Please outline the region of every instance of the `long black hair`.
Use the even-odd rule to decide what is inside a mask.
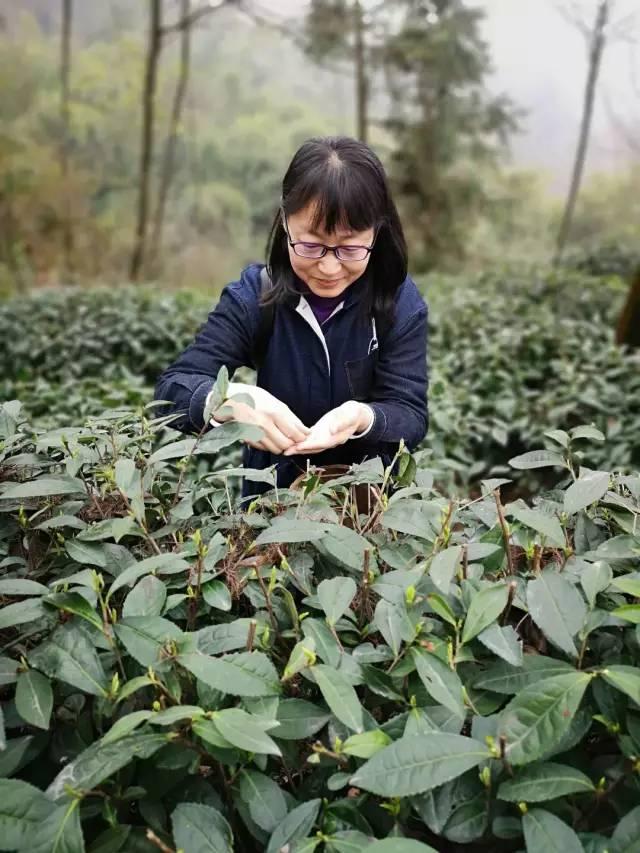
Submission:
[[[392,199],[385,170],[378,157],[368,145],[351,137],[313,137],[304,143],[295,154],[283,179],[281,206],[289,217],[313,202],[315,206],[312,229],[323,227],[330,233],[340,226],[357,232],[373,228],[378,230],[367,268],[363,307],[367,313],[388,317],[393,316],[395,294],[407,276],[408,257],[405,237],[395,204]],[[279,208],[274,219],[267,245],[267,266],[273,285],[264,300],[265,304],[297,300],[299,295],[289,257],[287,237]]]

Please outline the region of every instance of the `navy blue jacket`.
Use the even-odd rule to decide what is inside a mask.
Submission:
[[[287,487],[300,472],[307,469],[307,457],[312,465],[349,464],[380,455],[388,465],[401,439],[413,450],[427,433],[427,306],[411,278],[407,277],[396,294],[394,322],[376,344],[375,323],[363,316],[359,303],[366,285],[364,275],[346,290],[343,306],[319,327],[304,296],[297,305],[278,304],[272,333],[263,363],[257,373],[257,383],[283,402],[309,427],[328,411],[351,399],[367,402],[376,414],[372,427],[362,438],[349,439],[346,443],[314,455],[289,457],[279,456],[244,445],[243,466],[262,469],[277,462],[278,484]],[[153,399],[170,401],[172,405],[159,412],[182,414],[170,426],[187,434],[202,430],[205,402],[221,366],[226,364],[230,377],[239,366],[253,367],[252,353],[259,324],[260,273],[263,265],[253,264],[244,269],[239,280],[225,286],[218,303],[190,345],[158,378]],[[258,494],[269,488],[263,484],[245,482],[243,494]]]

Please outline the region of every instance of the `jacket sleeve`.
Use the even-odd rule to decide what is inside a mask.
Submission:
[[[230,378],[237,367],[252,364],[253,323],[241,282],[235,282],[223,289],[218,305],[209,314],[206,322],[199,330],[194,340],[158,378],[155,387],[154,400],[167,401],[170,405],[159,408],[158,415],[180,414],[180,417],[170,423],[171,428],[187,433],[200,431],[204,424],[203,416],[207,395],[212,389],[221,366],[226,364]]]
[[[414,449],[425,436],[428,428],[427,390],[428,386],[427,361],[427,333],[428,309],[426,304],[409,317],[399,329],[393,328],[382,345],[375,375],[375,381],[369,404],[375,415],[371,428],[366,434],[366,443],[398,443],[402,438],[410,450]]]

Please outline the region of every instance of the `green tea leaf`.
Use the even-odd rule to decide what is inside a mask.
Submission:
[[[122,613],[123,617],[155,617],[161,615],[167,598],[167,590],[165,584],[154,575],[147,575],[141,579],[127,595],[123,604]]]
[[[633,576],[620,576],[611,580],[610,579],[610,584],[623,592],[636,598],[640,598],[640,578]],[[611,574],[608,575],[611,579]]]
[[[150,725],[169,726],[184,720],[192,720],[203,716],[205,712],[200,706],[190,705],[175,705],[153,713],[149,719]]]
[[[102,696],[107,695],[107,679],[95,649],[83,631],[70,623],[56,629],[49,639],[31,651],[28,658],[30,664],[52,678],[59,679],[91,695]]]
[[[367,853],[438,853],[432,847],[417,841],[411,839],[401,838],[390,838],[381,840],[367,846],[366,849]]]
[[[353,687],[345,678],[341,672],[327,665],[318,664],[311,668],[318,686],[327,704],[335,716],[350,729],[357,732],[362,732],[364,728],[362,710],[358,697]]]
[[[46,614],[41,599],[30,599],[11,604],[0,609],[0,630],[22,624],[34,621],[41,618]]]
[[[530,470],[535,468],[560,466],[561,467],[566,467],[565,461],[562,455],[554,451],[540,450],[536,450],[514,457],[508,461],[510,466],[520,470]]]
[[[29,482],[7,484],[0,494],[0,500],[15,499],[61,495],[66,494],[81,494],[86,495],[84,484],[80,479],[64,476],[41,477]]]
[[[640,853],[640,806],[636,806],[623,817],[618,823],[613,833],[612,840],[614,847],[615,853]]]
[[[432,517],[424,503],[418,500],[407,499],[391,504],[384,513],[381,519],[382,526],[395,531],[431,541],[435,540],[436,532],[431,521]]]
[[[391,743],[391,738],[383,731],[379,729],[373,730],[350,736],[342,745],[342,751],[348,755],[353,755],[359,758],[369,758],[376,753]]]
[[[79,799],[73,799],[72,801],[55,808],[43,822],[37,827],[29,841],[28,849],[30,853],[84,853],[85,849],[84,840],[80,820]]]
[[[119,718],[102,738],[102,744],[114,742],[128,735],[140,725],[151,717],[153,712],[149,710],[138,710]]]
[[[102,632],[103,626],[102,619],[84,596],[76,592],[70,592],[68,593],[55,593],[50,595],[43,599],[44,603],[65,612],[72,613],[79,616]]]
[[[588,601],[591,608],[595,607],[596,596],[610,585],[612,581],[612,571],[610,567],[607,563],[601,561],[597,561],[592,563],[587,564],[580,574],[580,581]]]
[[[471,601],[464,625],[462,637],[462,642],[467,643],[495,621],[507,605],[509,590],[507,583],[484,588],[474,595]]]
[[[595,427],[588,425],[581,425],[571,429],[570,433],[572,440],[583,439],[593,440],[601,442],[605,442],[605,437],[603,433]]]
[[[527,853],[585,853],[576,833],[565,823],[555,815],[541,809],[532,809],[523,816],[523,828]]]
[[[321,582],[318,587],[317,594],[328,623],[334,626],[337,622],[348,609],[356,593],[357,589],[354,579],[347,577],[335,577]]]
[[[640,624],[640,605],[635,604],[633,605],[626,605],[616,608],[611,611],[611,615],[625,620],[635,624]],[[1,619],[1,612],[0,617]]]
[[[373,624],[380,632],[394,655],[398,654],[402,640],[402,614],[398,606],[382,599],[377,603],[374,615]]]
[[[548,570],[527,584],[527,601],[532,619],[552,643],[573,657],[578,657],[573,638],[581,628],[586,617],[586,605],[574,586],[566,579],[553,570]]]
[[[640,706],[640,668],[622,665],[611,665],[602,670],[602,674],[605,680],[614,687],[627,695]]]
[[[278,543],[311,542],[325,538],[333,525],[302,519],[298,520],[279,516],[258,536],[254,543],[256,547],[268,544]]]
[[[564,495],[564,511],[570,515],[579,511],[600,500],[607,492],[611,475],[607,472],[601,471],[590,471],[570,485]]]
[[[23,720],[30,724],[48,731],[51,713],[53,706],[53,693],[49,679],[35,670],[31,669],[20,674],[17,681],[15,698],[16,708]]]
[[[175,846],[187,853],[233,853],[233,836],[230,828],[224,817],[213,806],[196,803],[180,803],[174,810],[171,816]]]
[[[312,618],[307,618],[302,623],[302,628],[304,636],[314,641],[316,654],[326,663],[333,667],[338,668],[342,654],[336,639],[331,632],[326,622]]]
[[[192,451],[196,444],[196,438],[188,438],[173,442],[165,445],[149,456],[148,463],[151,465],[157,462],[172,459],[179,459],[188,456]]]
[[[213,718],[215,725],[226,740],[234,746],[252,753],[277,755],[281,754],[280,750],[260,725],[260,718],[255,717],[238,708],[232,708],[216,712]]]
[[[454,627],[457,627],[457,620],[450,606],[444,597],[435,593],[427,594],[427,601],[434,612]]]
[[[423,650],[412,648],[411,655],[419,675],[425,687],[434,700],[447,708],[462,720],[465,715],[462,683],[456,672],[435,655]]]
[[[145,559],[129,566],[117,576],[110,588],[107,597],[108,601],[117,590],[127,585],[135,583],[139,578],[152,572],[165,573],[171,574],[183,571],[189,568],[189,563],[183,558],[175,554],[160,554]]]
[[[327,842],[325,849],[328,853],[362,853],[363,849],[371,847],[371,837],[355,830],[345,830],[332,833],[330,842]],[[349,777],[347,773],[346,776],[346,783]]]
[[[445,595],[448,593],[450,585],[453,579],[456,569],[460,563],[462,550],[462,546],[454,546],[445,549],[437,553],[432,560],[429,570],[429,576],[437,588]]]
[[[84,542],[76,539],[65,542],[65,548],[70,557],[75,561],[84,565],[91,565],[100,568],[105,568],[107,564],[107,555],[102,545]]]
[[[573,767],[548,762],[529,765],[516,773],[515,777],[502,782],[497,793],[498,799],[514,802],[542,802],[575,793],[592,793],[595,789],[593,783],[586,775]]]
[[[432,789],[460,775],[490,757],[487,748],[477,740],[459,735],[434,732],[418,737],[401,738],[377,753],[358,770],[350,780],[352,785],[385,797],[401,797],[414,795]]]
[[[525,526],[537,532],[543,536],[549,544],[560,548],[564,548],[566,543],[565,537],[560,524],[557,518],[546,514],[540,511],[509,504],[505,508],[505,514],[509,515]]]
[[[334,563],[348,570],[361,571],[363,566],[365,551],[371,550],[371,544],[362,536],[355,531],[345,526],[332,526],[331,535],[318,540],[314,540],[314,544],[321,554],[325,555]]]
[[[40,824],[54,811],[55,807],[45,796],[43,792],[27,783],[16,779],[0,779],[0,850],[21,850],[27,848]]]
[[[303,740],[315,734],[324,727],[331,717],[330,713],[316,705],[305,700],[292,698],[281,700],[278,706],[276,718],[280,725],[274,733],[276,738],[286,740]]]
[[[499,661],[492,664],[480,675],[474,679],[473,687],[502,694],[515,694],[532,684],[544,679],[554,676],[574,672],[574,668],[564,661],[537,654],[525,654],[523,658],[522,666],[518,667]]]
[[[0,656],[0,686],[2,686],[16,682],[18,675],[17,671],[18,667],[18,662],[5,656]]]
[[[267,776],[254,770],[244,770],[240,774],[240,795],[249,810],[249,814],[254,822],[267,833],[271,834],[286,817],[288,809],[284,794],[276,782]]]
[[[46,595],[50,592],[49,588],[33,580],[18,578],[9,578],[0,580],[0,595],[5,596],[11,596],[15,595],[19,596],[42,595]]]
[[[167,735],[152,733],[134,733],[114,742],[96,741],[76,758],[64,767],[47,788],[47,796],[55,803],[67,795],[66,788],[89,791],[136,758],[148,758],[168,743]]]
[[[494,624],[482,631],[478,636],[478,640],[487,648],[499,657],[510,664],[518,667],[522,665],[523,657],[522,643],[518,635],[512,626],[508,625],[504,627]]]
[[[273,832],[264,853],[279,853],[284,847],[304,838],[309,834],[316,820],[321,804],[321,799],[313,799],[293,809]]]
[[[567,674],[555,676],[536,683],[526,688],[516,695],[501,713],[498,722],[498,734],[505,739],[507,760],[513,765],[527,764],[543,756],[568,730],[592,676],[585,672],[575,671]]]
[[[278,695],[280,691],[277,672],[269,659],[262,652],[246,652],[235,655],[227,655],[221,658],[213,658],[200,653],[190,653],[177,656],[177,661],[207,685],[225,693],[242,696],[267,696]]]
[[[184,635],[179,627],[174,623],[160,617],[136,616],[130,616],[115,624],[113,628],[115,635],[127,650],[130,655],[143,666],[147,667],[156,665],[163,646],[170,640],[179,640]]]
[[[230,592],[226,584],[219,580],[211,580],[202,585],[202,594],[206,603],[215,608],[224,611],[230,611],[232,604]]]

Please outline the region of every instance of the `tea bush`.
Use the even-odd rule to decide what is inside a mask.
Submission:
[[[113,410],[79,427],[51,430],[27,423],[18,401],[0,407],[0,624],[3,706],[0,759],[0,849],[41,852],[300,851],[406,853],[432,850],[633,853],[640,835],[640,475],[585,468],[584,448],[605,438],[591,426],[548,432],[555,451],[532,451],[510,460],[514,471],[552,465],[562,482],[529,504],[500,498],[505,479],[484,480],[479,498],[451,500],[435,490],[428,455],[399,452],[392,469],[372,460],[327,483],[312,468],[296,489],[273,490],[248,505],[235,504],[230,486],[238,470],[203,470],[200,463],[248,436],[252,428],[230,423],[201,436],[180,437],[148,405],[142,414]]]
[[[556,277],[525,269],[518,274],[461,279],[432,276],[422,283],[430,305],[430,431],[423,446],[440,465],[439,479],[448,489],[505,473],[504,460],[536,445],[545,430],[592,423],[606,435],[607,442],[592,446],[588,461],[594,468],[640,467],[640,447],[636,438],[640,425],[640,354],[627,353],[614,344],[613,333],[627,285],[615,277],[596,278],[564,271]],[[142,405],[151,398],[155,379],[189,342],[211,307],[200,295],[155,293],[148,288],[51,291],[0,305],[0,399],[20,399],[31,421],[50,428],[82,423],[86,416],[100,414],[106,407]],[[541,486],[535,471],[516,474],[519,483],[535,491]],[[232,447],[230,463],[239,465],[239,455]]]
[[[548,427],[567,428],[590,422],[605,434],[608,442],[590,448],[589,462],[595,467],[640,467],[640,352],[627,352],[614,343],[614,330],[627,285],[615,278],[592,278],[565,273],[559,278],[528,273],[509,280],[486,276],[467,289],[456,287],[446,280],[432,282],[434,326],[431,345],[430,432],[424,446],[433,448],[435,458],[445,459],[463,481],[505,473],[504,459],[533,447]]]
[[[640,253],[629,245],[614,241],[598,244],[588,249],[574,249],[566,254],[562,264],[568,269],[594,276],[618,276],[628,280],[640,266]]]

